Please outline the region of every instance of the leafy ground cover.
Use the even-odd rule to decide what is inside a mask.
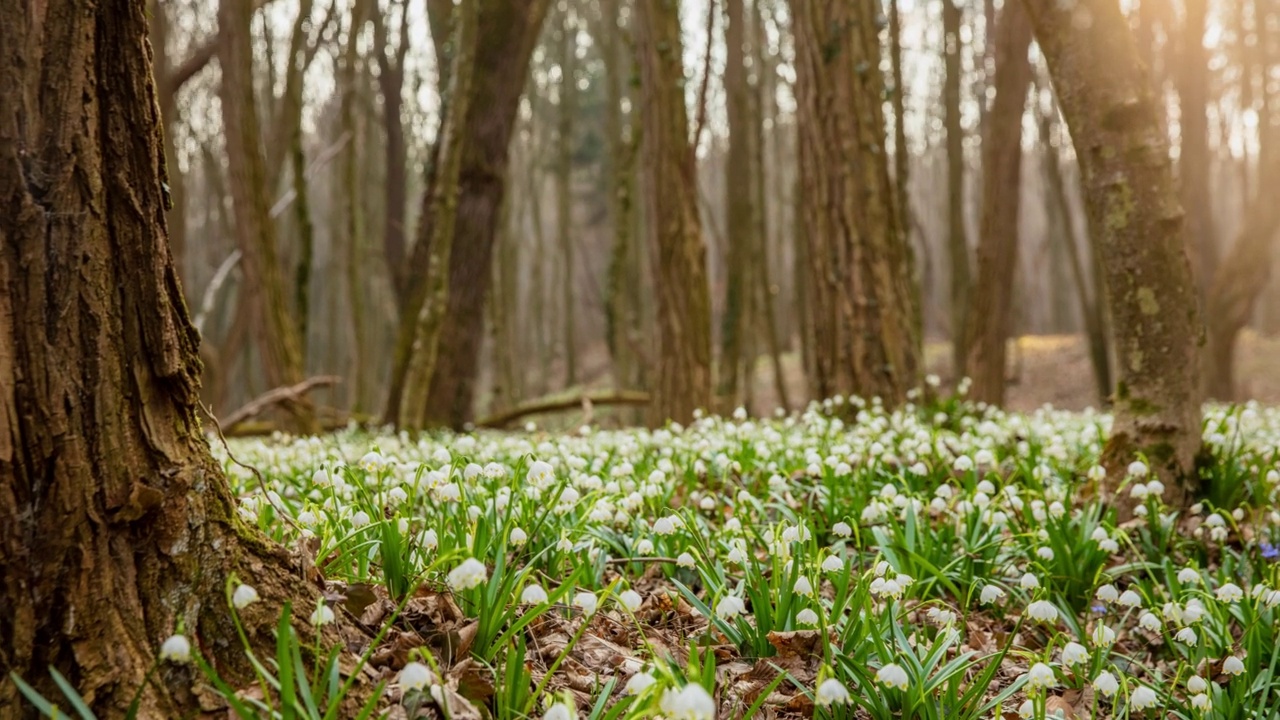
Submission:
[[[346,696],[360,692],[366,716],[476,718],[985,718],[1280,718],[1280,632],[1278,410],[1253,406],[1211,409],[1206,420],[1205,500],[1190,508],[1169,508],[1142,461],[1131,465],[1120,491],[1140,501],[1135,518],[1121,523],[1099,487],[1104,472],[1096,463],[1110,418],[1094,412],[1006,414],[956,400],[922,402],[889,414],[875,403],[838,399],[780,418],[710,417],[657,430],[495,433],[422,437],[356,431],[315,438],[276,438],[214,445],[241,497],[241,518],[304,557],[325,598],[316,608],[267,608],[248,585],[227,587],[227,612],[278,615],[276,658],[251,658],[261,681],[251,688],[230,688],[204,659],[181,628],[165,644],[166,663],[194,663],[211,711],[226,707],[244,716],[333,718],[354,715]]]

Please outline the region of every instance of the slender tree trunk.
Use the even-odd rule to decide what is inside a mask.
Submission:
[[[918,384],[921,371],[921,339],[913,319],[910,254],[903,230],[898,225],[895,194],[882,144],[886,129],[882,109],[883,75],[875,70],[881,54],[875,19],[879,10],[877,0],[791,0],[796,52],[796,118],[799,143],[800,213],[807,259],[815,375],[810,378],[813,398],[855,394],[881,397],[890,407],[905,400],[907,391]]]
[[[1032,73],[1028,52],[1032,37],[1031,26],[1021,5],[1012,1],[1002,10],[995,32],[995,99],[987,117],[987,130],[984,148],[981,232],[979,240],[977,282],[970,296],[972,303],[968,311],[965,347],[969,350],[963,372],[973,380],[969,395],[973,400],[999,406],[1004,404],[1007,338],[1010,334],[1013,318],[1013,292],[1018,254],[1022,153],[1022,124]]]
[[[258,343],[266,381],[274,387],[296,384],[304,379],[304,361],[297,324],[291,318],[278,251],[275,225],[269,215],[269,193],[253,85],[253,59],[250,24],[253,13],[253,0],[221,0],[219,7],[220,61],[222,73],[220,95],[234,211],[237,242],[243,254],[242,266],[247,290],[257,310]],[[313,409],[304,397],[286,404],[300,430],[310,432],[317,430]]]
[[[961,65],[962,42],[960,36],[962,12],[955,0],[942,0],[942,9],[945,75],[943,93],[947,156],[948,244],[950,268],[950,297],[953,370],[958,380],[967,364],[966,329],[967,312],[970,306],[971,276],[965,214],[965,168],[964,133],[961,116],[961,87],[963,71]]]
[[[1209,131],[1207,118],[1208,96],[1208,58],[1203,44],[1209,0],[1184,0],[1184,18],[1179,53],[1181,67],[1176,75],[1181,110],[1179,117],[1180,150],[1178,170],[1182,205],[1186,212],[1186,228],[1193,265],[1193,273],[1202,299],[1207,297],[1208,289],[1214,278],[1219,260],[1219,251],[1214,230],[1211,174],[1212,162],[1209,145]]]
[[[577,356],[575,320],[574,285],[573,195],[572,187],[574,136],[574,116],[577,111],[576,104],[577,28],[567,4],[561,19],[559,39],[561,77],[557,113],[556,189],[557,229],[560,263],[564,277],[560,286],[562,294],[563,345],[566,371],[566,387],[577,384]]]
[[[649,411],[649,423],[656,425],[666,421],[689,422],[697,408],[709,408],[711,397],[710,301],[706,265],[706,249],[701,232],[696,201],[698,195],[694,152],[689,140],[689,127],[685,104],[679,5],[671,0],[636,0],[635,46],[640,70],[640,110],[642,126],[642,194],[648,209],[648,242],[657,300],[658,346],[657,375]]]
[[[406,218],[408,182],[407,151],[402,117],[405,61],[410,46],[409,0],[400,4],[401,16],[398,44],[393,49],[387,35],[386,20],[379,11],[371,14],[375,35],[375,58],[379,66],[378,85],[382,103],[382,119],[384,131],[384,160],[386,179],[383,190],[383,254],[393,285],[397,310],[403,310],[407,291],[406,247],[407,243]]]
[[[194,688],[201,680],[194,667],[167,665],[144,682],[164,639],[181,628],[235,687],[253,678],[240,646],[224,640],[237,634],[225,602],[224,587],[231,573],[257,588],[264,602],[241,613],[253,643],[268,639],[282,601],[313,604],[317,594],[285,568],[284,551],[252,533],[237,518],[230,490],[204,439],[196,413],[199,394],[198,335],[190,321],[166,237],[164,195],[167,181],[144,3],[106,0],[94,6],[51,0],[38,6],[21,2],[0,4],[0,28],[23,28],[23,39],[0,55],[0,203],[0,400],[0,538],[0,666],[23,677],[51,698],[61,695],[49,678],[48,667],[61,671],[99,717],[123,717],[136,691],[143,689],[139,717],[189,717],[198,713]],[[23,716],[15,684],[0,683],[0,707],[7,718]]]
[[[366,344],[363,269],[364,222],[361,183],[359,178],[361,137],[356,111],[357,95],[358,38],[365,22],[366,0],[355,0],[344,48],[339,63],[339,126],[347,141],[342,151],[340,192],[338,200],[342,207],[343,229],[343,244],[347,252],[345,265],[352,344],[350,364],[347,375],[348,406],[353,413],[363,412],[362,386],[365,373],[365,348]]]
[[[1185,244],[1185,230],[1168,151],[1151,86],[1122,13],[1114,0],[1080,0],[1073,11],[1054,0],[1024,0],[1075,144],[1081,168],[1091,234],[1098,240],[1118,346],[1119,372],[1113,427],[1103,457],[1111,484],[1123,481],[1127,464],[1141,453],[1168,489],[1165,499],[1176,506],[1189,502],[1199,485],[1194,463],[1200,444],[1199,344],[1203,337]],[[1087,25],[1074,20],[1082,10],[1093,20]]]
[[[722,317],[718,396],[723,409],[736,407],[739,395],[739,367],[743,360],[743,346],[746,324],[743,310],[744,292],[755,292],[746,282],[747,264],[753,261],[762,264],[766,262],[756,251],[753,190],[756,184],[751,151],[752,136],[755,131],[750,125],[750,98],[744,59],[746,42],[744,0],[725,0],[727,23],[725,33],[726,57],[724,77],[729,135],[725,163],[725,203],[728,251],[726,275],[726,298]]]
[[[909,169],[910,159],[905,130],[905,90],[902,65],[901,20],[900,0],[889,0],[889,29],[892,89],[891,101],[895,119],[894,126],[895,151],[894,156],[894,177],[898,200],[899,225],[909,237],[911,225],[910,221],[911,207],[909,192]]]

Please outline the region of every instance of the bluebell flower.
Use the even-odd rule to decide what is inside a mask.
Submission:
[[[1262,541],[1260,545],[1262,559],[1273,560],[1280,556],[1280,548],[1267,541]]]

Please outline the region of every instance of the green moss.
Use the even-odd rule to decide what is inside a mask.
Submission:
[[[1128,409],[1133,415],[1142,416],[1148,416],[1153,415],[1160,411],[1160,406],[1143,398],[1135,397],[1128,401]]]
[[[1143,353],[1141,350],[1135,349],[1129,353],[1129,367],[1130,371],[1136,374],[1141,372],[1142,370],[1145,358]]]
[[[1108,230],[1115,232],[1125,229],[1129,224],[1134,207],[1132,189],[1126,180],[1120,180],[1111,187],[1108,192],[1105,221]]]
[[[1142,314],[1149,316],[1159,315],[1160,307],[1153,290],[1148,287],[1141,287],[1136,292],[1139,307]]]

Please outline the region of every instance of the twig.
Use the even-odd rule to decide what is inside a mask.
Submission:
[[[197,331],[203,335],[204,327],[207,318],[212,312],[220,290],[241,258],[242,254],[240,250],[236,249],[221,263],[203,294],[200,308],[193,322]]]
[[[256,467],[246,464],[234,456],[224,435],[220,423],[212,411],[212,408],[202,403],[198,403],[199,407],[203,410],[213,424],[217,435],[229,459],[235,464],[250,471],[256,478],[260,489],[267,502],[273,509],[277,516],[300,533],[302,529],[285,509],[276,505],[272,498],[261,473]]]
[[[335,376],[314,376],[294,385],[278,387],[259,396],[240,408],[228,414],[225,420],[228,429],[233,428],[238,424],[260,414],[273,405],[295,400],[300,396],[317,387],[334,385],[340,383],[342,378]]]
[[[612,565],[623,565],[634,562],[647,563],[656,563],[675,564],[679,561],[675,558],[665,557],[651,556],[649,557],[619,558],[609,558],[606,563]]]

